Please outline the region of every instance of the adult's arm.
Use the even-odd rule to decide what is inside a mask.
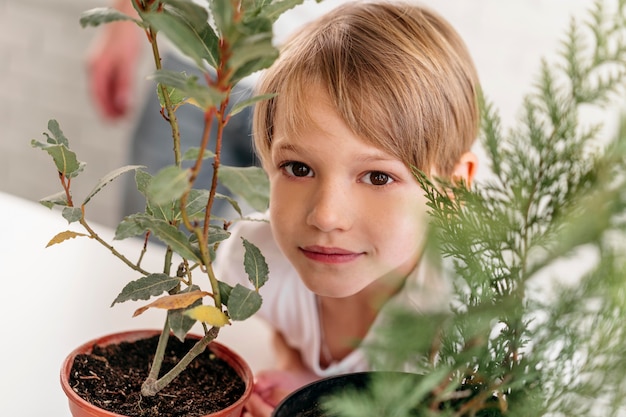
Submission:
[[[120,118],[128,114],[133,101],[132,96],[134,87],[133,83],[143,42],[145,42],[143,31],[135,23],[128,21],[106,23],[99,30],[87,53],[88,85],[94,103],[101,114],[106,118],[112,120]],[[133,17],[137,15],[130,0],[116,0],[111,6],[117,10]]]

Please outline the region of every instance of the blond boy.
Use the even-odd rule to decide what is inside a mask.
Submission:
[[[359,342],[370,338],[388,305],[403,304],[422,310],[445,307],[445,283],[421,256],[427,229],[426,197],[412,173],[414,169],[472,184],[477,162],[471,149],[478,131],[479,113],[477,102],[478,80],[472,60],[461,38],[445,20],[425,8],[402,3],[359,2],[343,5],[304,28],[285,46],[278,61],[264,74],[257,93],[277,93],[275,98],[256,105],[254,125],[254,144],[271,183],[269,222],[239,222],[231,231],[259,245],[270,266],[270,279],[262,293],[265,301],[259,313],[273,328],[278,368],[257,375],[256,393],[247,405],[249,415],[268,416],[277,402],[297,387],[323,376],[369,369]],[[218,276],[232,283],[245,282],[239,238],[229,239],[218,252]]]

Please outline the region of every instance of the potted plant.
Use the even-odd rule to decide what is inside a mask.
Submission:
[[[218,180],[245,199],[254,208],[261,210],[267,207],[267,181],[260,168],[221,167],[220,160],[223,128],[234,113],[268,97],[256,96],[229,108],[231,88],[241,79],[270,65],[279,54],[272,44],[272,25],[282,12],[303,1],[299,0],[233,2],[229,0],[209,0],[207,9],[189,0],[130,0],[139,17],[132,17],[109,8],[97,8],[83,13],[81,23],[84,27],[124,20],[132,21],[144,30],[151,45],[156,69],[151,78],[157,81],[163,116],[171,126],[173,143],[172,165],[151,176],[139,166],[129,166],[117,169],[100,180],[88,195],[79,200],[72,193],[71,184],[84,168],[55,119],[49,122],[45,141],[32,141],[32,145],[45,151],[52,156],[63,190],[40,201],[48,207],[61,207],[62,215],[70,223],[78,223],[85,231],[63,231],[52,238],[49,245],[58,244],[68,239],[85,237],[95,240],[135,272],[138,278],[124,287],[112,304],[135,300],[151,300],[136,311],[136,315],[153,308],[166,309],[167,315],[162,330],[109,336],[88,342],[70,355],[64,365],[61,378],[74,416],[93,415],[205,415],[214,411],[200,407],[188,386],[180,396],[182,400],[195,401],[191,411],[173,411],[160,408],[165,403],[176,403],[166,391],[181,380],[181,373],[200,367],[208,375],[208,366],[219,365],[214,372],[221,377],[234,370],[238,387],[230,389],[226,380],[217,381],[218,387],[206,385],[203,390],[238,392],[230,404],[225,404],[226,415],[239,416],[246,397],[251,391],[252,378],[249,367],[235,354],[214,341],[221,327],[237,320],[245,320],[257,311],[262,301],[258,291],[267,280],[268,268],[259,249],[244,239],[245,255],[244,264],[249,275],[251,287],[232,286],[220,281],[213,271],[212,260],[221,241],[228,238],[230,221],[216,217],[212,211],[214,200],[225,197],[241,215],[237,202],[216,192]],[[138,190],[146,197],[146,211],[125,217],[116,228],[115,240],[144,236],[142,253],[123,254],[101,237],[88,221],[89,204],[102,188],[123,174],[134,171]],[[140,393],[125,392],[90,369],[81,372],[78,361],[87,362],[87,354],[106,365],[107,371],[113,367],[114,359],[103,357],[109,349],[115,352],[140,342],[150,345],[152,362],[144,365]],[[182,105],[196,105],[205,113],[206,126],[197,147],[182,154],[176,111]],[[193,60],[205,77],[201,80],[194,76],[161,69],[158,38],[162,33],[183,53]],[[98,410],[75,393],[87,391],[87,385],[104,386],[108,396],[99,403],[109,410]],[[154,272],[144,269],[141,260],[146,250],[163,250],[163,270]],[[213,165],[213,181],[209,190],[198,189],[195,180],[202,166],[208,162]],[[206,149],[212,124],[218,132],[215,150]],[[133,405],[125,408],[114,408],[118,397],[128,397]],[[189,336],[188,332],[196,322],[201,322],[202,334]],[[149,236],[157,238],[164,246],[153,244]],[[192,161],[191,168],[183,168],[183,161]],[[144,358],[148,354],[144,352],[136,355]]]
[[[361,376],[343,375],[312,384],[289,396],[275,411],[275,416],[412,416],[626,416],[626,234],[626,131],[622,126],[612,140],[601,142],[602,125],[589,115],[601,115],[611,98],[623,94],[626,77],[626,4],[621,0],[615,9],[596,1],[584,23],[573,21],[565,37],[557,63],[544,62],[533,92],[526,97],[518,127],[504,132],[495,108],[482,98],[482,140],[493,175],[469,188],[416,174],[428,196],[432,217],[432,242],[424,256],[431,256],[451,278],[452,291],[449,311],[429,315],[403,310],[387,311],[386,322],[368,348],[374,369],[411,371],[410,376],[375,372]]]

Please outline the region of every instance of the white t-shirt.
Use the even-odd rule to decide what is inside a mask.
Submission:
[[[220,245],[214,266],[217,277],[231,285],[241,284],[250,289],[251,285],[243,266],[244,248],[241,240],[241,236],[259,247],[269,266],[269,280],[260,290],[263,303],[257,315],[282,334],[289,345],[300,352],[305,365],[321,378],[342,373],[369,370],[368,362],[363,349],[359,347],[342,360],[324,368],[320,367],[321,335],[320,326],[315,295],[301,281],[296,271],[275,243],[266,213],[253,216],[259,221],[240,221],[230,228],[232,236]],[[422,312],[443,310],[447,308],[449,300],[449,287],[438,271],[423,260],[419,266],[409,277],[403,289],[386,304],[370,329],[365,339],[365,343],[374,337],[376,327],[384,318],[384,311],[394,305],[406,306]]]

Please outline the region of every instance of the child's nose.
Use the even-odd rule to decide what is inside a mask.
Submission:
[[[311,198],[310,208],[307,217],[307,224],[313,226],[322,231],[327,232],[335,230],[348,230],[352,224],[351,217],[354,201],[351,204],[348,190],[339,184],[325,184],[319,187]]]

